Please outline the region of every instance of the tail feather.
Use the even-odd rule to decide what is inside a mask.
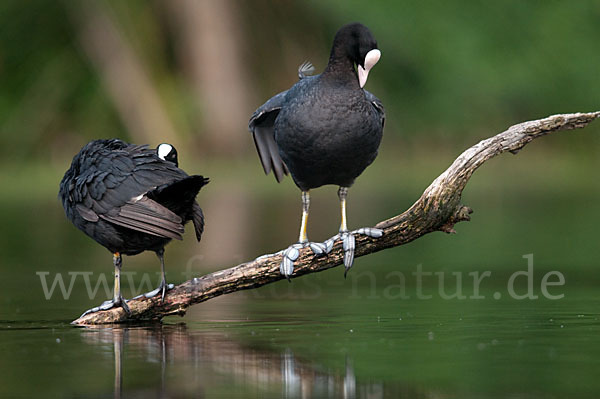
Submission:
[[[199,175],[194,175],[166,186],[160,187],[147,195],[184,219],[184,223],[190,220],[193,222],[197,240],[200,241],[204,230],[204,218],[203,211],[195,200],[195,197],[203,186],[209,183],[209,179]]]
[[[199,242],[201,241],[201,237],[204,231],[205,221],[203,212],[201,208],[196,201],[194,202],[192,208],[192,220],[194,227],[197,240]]]
[[[148,194],[148,197],[161,204],[177,214],[180,214],[191,202],[195,201],[196,196],[202,187],[208,183],[209,179],[199,175],[193,175],[185,178],[181,180],[158,188]]]

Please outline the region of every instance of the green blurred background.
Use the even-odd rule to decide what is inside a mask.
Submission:
[[[263,174],[247,125],[248,117],[263,101],[297,81],[297,66],[309,59],[320,73],[325,65],[334,33],[344,22],[359,21],[370,27],[383,54],[371,73],[366,88],[382,99],[388,115],[380,155],[349,192],[349,227],[367,226],[404,211],[465,148],[516,123],[558,113],[600,111],[600,2],[596,1],[258,1],[7,1],[0,2],[0,276],[5,283],[0,297],[5,368],[12,371],[1,385],[2,394],[13,395],[45,387],[51,396],[65,393],[64,381],[45,379],[26,387],[17,382],[27,374],[35,353],[50,353],[36,367],[46,371],[65,361],[67,370],[75,373],[90,356],[107,355],[101,365],[112,374],[112,338],[91,339],[64,324],[106,298],[103,292],[89,299],[83,281],[76,280],[69,300],[57,295],[46,301],[37,272],[62,273],[85,270],[111,278],[111,255],[68,223],[57,198],[58,185],[74,154],[90,139],[116,137],[138,143],[170,142],[178,148],[181,166],[189,173],[208,175],[212,181],[197,197],[207,216],[207,229],[201,244],[195,243],[192,233],[167,247],[167,278],[175,284],[195,275],[230,266],[285,247],[296,238],[300,214],[300,194],[289,178],[280,185]],[[599,354],[597,310],[598,259],[600,122],[587,128],[539,139],[515,156],[504,155],[485,164],[467,186],[462,201],[476,210],[471,221],[457,226],[458,235],[430,234],[411,244],[359,259],[344,283],[339,269],[218,299],[191,309],[185,320],[192,331],[221,330],[237,344],[279,356],[292,351],[313,367],[341,379],[350,362],[364,390],[377,389],[366,382],[382,382],[382,396],[443,397],[590,395],[598,391],[593,363]],[[534,253],[537,288],[544,273],[556,269],[566,276],[565,301],[501,301],[391,300],[380,295],[389,285],[389,273],[401,271],[409,276],[418,264],[433,272],[493,271],[494,277],[484,289],[487,297],[505,286],[509,274],[527,267],[522,255]],[[338,205],[333,186],[313,191],[308,236],[322,241],[338,231]],[[132,349],[129,387],[138,389],[155,358],[153,343],[148,350]],[[135,272],[133,283],[139,285],[145,271],[158,283],[159,264],[152,253],[124,259],[124,270]],[[227,395],[232,385],[250,397],[257,391],[245,380],[201,382],[208,392]],[[71,380],[67,393],[105,392],[112,386],[80,376]],[[62,349],[52,347],[55,335],[73,345],[66,360]],[[8,329],[42,329],[36,334],[8,335]],[[160,332],[157,346],[173,339],[172,330]],[[177,373],[185,373],[186,364],[173,357]],[[390,322],[383,328],[372,329],[373,318]],[[425,289],[434,294],[437,281],[428,279]],[[279,384],[258,391],[281,394]],[[500,376],[513,378],[514,384],[498,384]],[[124,281],[125,296],[133,290]],[[172,392],[183,395],[190,386]],[[352,340],[347,331],[360,331]]]

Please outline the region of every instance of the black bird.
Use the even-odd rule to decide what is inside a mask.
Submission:
[[[160,286],[145,296],[150,297],[160,293],[163,300],[167,288],[164,263],[164,247],[173,239],[181,240],[185,225],[189,220],[193,221],[197,240],[200,241],[204,226],[204,218],[202,210],[195,200],[199,190],[210,180],[198,175],[188,176],[183,170],[179,169],[176,150],[170,144],[161,144],[155,149],[150,149],[145,145],[128,144],[118,139],[94,140],[84,146],[72,161],[60,184],[59,197],[62,202],[67,218],[78,228],[112,252],[115,271],[114,298],[87,312],[109,309],[114,306],[121,306],[129,314],[129,309],[120,291],[120,273],[123,255],[135,255],[147,250],[155,251],[161,263],[162,279]]]
[[[266,174],[273,172],[278,182],[289,172],[302,193],[303,210],[299,241],[285,250],[280,270],[288,279],[293,271],[293,263],[298,257],[298,249],[308,245],[317,256],[330,252],[336,238],[342,238],[345,253],[344,262],[347,271],[352,266],[354,255],[355,233],[378,237],[383,233],[380,229],[364,228],[352,232],[348,231],[346,219],[346,200],[348,189],[367,166],[375,160],[382,137],[385,116],[382,102],[371,93],[363,89],[370,70],[378,61],[381,54],[377,47],[377,42],[368,28],[358,22],[343,26],[336,32],[327,67],[321,74],[307,77],[313,66],[306,63],[298,69],[300,80],[288,90],[274,96],[254,112],[249,121],[249,128],[253,135],[258,154]],[[306,228],[309,209],[309,190],[328,184],[339,185],[338,195],[341,207],[341,223],[338,235],[323,243],[309,243]]]

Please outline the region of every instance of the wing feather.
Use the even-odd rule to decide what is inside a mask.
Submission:
[[[140,198],[133,199],[115,211],[100,215],[101,218],[115,224],[145,233],[161,237],[181,240],[184,229],[181,218],[170,210],[158,203],[150,199],[144,195]]]
[[[287,90],[273,97],[255,111],[249,121],[249,129],[252,133],[259,158],[266,175],[273,171],[277,181],[280,182],[289,172],[279,154],[279,150],[274,137],[274,123],[284,103]]]
[[[369,92],[365,90],[364,90],[367,100],[371,102],[371,103],[375,109],[379,114],[382,127],[384,126],[385,122],[385,110],[382,102],[376,96]]]
[[[203,211],[196,201],[193,204],[193,215],[192,220],[195,230],[196,238],[199,243],[204,230],[205,223]]]

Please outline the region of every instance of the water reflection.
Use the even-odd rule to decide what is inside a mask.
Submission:
[[[382,382],[357,383],[351,358],[346,359],[345,374],[341,375],[326,370],[299,358],[288,348],[276,351],[250,347],[230,338],[228,334],[190,330],[183,325],[158,325],[139,327],[85,328],[80,331],[85,344],[104,347],[106,357],[114,356],[114,399],[147,392],[150,387],[146,386],[138,392],[122,388],[128,374],[128,357],[141,357],[145,363],[159,364],[160,378],[148,378],[148,383],[160,398],[188,392],[212,392],[218,388],[214,378],[230,380],[237,388],[235,392],[251,392],[277,393],[286,398],[329,397],[357,398],[366,397],[374,399],[385,397]]]

